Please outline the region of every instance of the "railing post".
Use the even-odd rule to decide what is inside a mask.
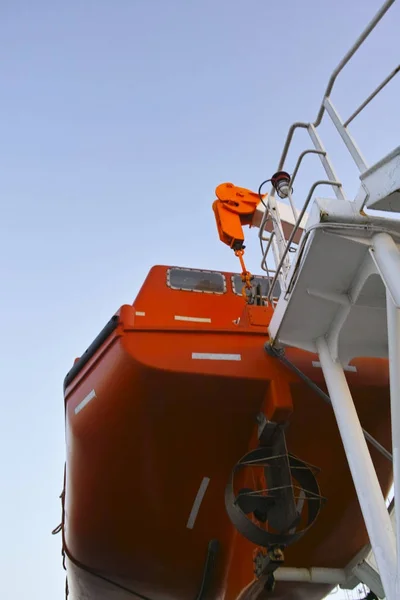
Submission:
[[[324,105],[330,117],[342,139],[349,151],[360,172],[362,173],[368,169],[368,166],[363,157],[358,147],[352,137],[348,131],[344,126],[343,122],[332,103],[327,96],[324,101]]]
[[[314,125],[310,124],[308,128],[308,132],[313,143],[316,149],[320,153],[319,156],[325,171],[327,175],[329,180],[335,181],[339,183],[336,173],[330,160],[323,144],[318,134]],[[347,199],[342,188],[341,184],[337,186],[333,186],[334,192],[338,200],[345,200]]]
[[[272,244],[272,248],[274,253],[275,263],[276,265],[280,264],[281,266],[280,272],[278,275],[282,289],[285,287],[284,282],[285,277],[290,267],[290,262],[286,252],[286,242],[282,226],[278,208],[274,195],[271,192],[267,198],[270,216],[273,226],[274,238]]]

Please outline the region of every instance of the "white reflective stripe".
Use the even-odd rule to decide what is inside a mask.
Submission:
[[[343,369],[344,371],[353,372],[357,372],[357,368],[356,367],[351,365],[346,365],[348,366],[344,366]],[[312,366],[317,368],[321,368],[321,363],[318,361],[312,361]]]
[[[195,317],[183,316],[175,315],[174,319],[177,321],[199,322],[204,323],[211,323],[211,318],[205,318]]]
[[[135,316],[145,316],[146,313],[141,311],[136,311],[135,314]]]
[[[211,353],[192,353],[192,359],[203,360],[237,361],[241,361],[241,354],[233,354]]]
[[[92,391],[88,393],[82,401],[75,407],[74,412],[76,414],[78,414],[92,399],[96,397],[96,393],[94,389]]]
[[[211,478],[204,477],[201,483],[194,501],[187,523],[187,528],[193,529],[199,510]]]

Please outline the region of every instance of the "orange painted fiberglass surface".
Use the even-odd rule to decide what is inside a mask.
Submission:
[[[236,600],[253,579],[253,545],[236,532],[226,513],[223,494],[234,465],[256,444],[257,414],[261,411],[273,420],[290,422],[286,432],[288,452],[321,468],[318,478],[321,492],[327,500],[315,524],[300,541],[285,550],[285,567],[343,567],[369,542],[332,409],[311,389],[264,349],[272,309],[260,306],[245,308],[243,298],[231,291],[231,274],[224,273],[226,292],[219,294],[170,289],[167,284],[168,267],[153,267],[133,305],[120,308],[118,325],[65,389],[67,446],[65,539],[69,551],[76,560],[155,600],[194,600],[200,587],[209,540],[217,539],[220,544],[210,598]],[[348,378],[361,422],[368,431],[390,450],[388,368],[385,360],[356,359]],[[302,586],[292,593],[293,584],[277,582],[275,590],[265,598],[321,598],[330,589]],[[287,349],[287,357],[324,389],[322,373],[313,354]],[[374,449],[370,449],[385,495],[391,484],[391,464]],[[201,486],[207,488],[193,520],[195,500]],[[104,598],[87,586],[87,598]],[[70,579],[77,569],[68,569]]]

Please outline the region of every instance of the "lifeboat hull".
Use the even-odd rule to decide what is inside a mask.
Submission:
[[[265,353],[267,308],[243,320],[241,326],[231,317],[243,309],[240,297],[226,299],[226,311],[220,302],[216,322],[171,319],[171,323],[146,320],[151,302],[142,311],[144,299],[156,296],[158,312],[162,303],[162,295],[157,295],[157,280],[165,277],[166,267],[154,268],[133,306],[123,306],[93,352],[65,382],[67,459],[65,489],[64,548],[68,558],[68,583],[72,600],[140,597],[152,600],[182,600],[201,598],[204,577],[210,575],[206,597],[224,600],[323,598],[333,586],[277,582],[274,591],[265,593],[254,578],[253,545],[236,532],[225,511],[224,491],[234,465],[256,444],[257,415],[262,412],[290,422],[286,435],[289,452],[322,469],[317,481],[327,502],[316,523],[300,541],[285,550],[285,566],[343,568],[369,542],[332,409],[275,358]],[[386,362],[358,359],[348,377],[362,425],[387,448],[390,442],[388,374]],[[298,367],[323,387],[323,378],[314,355],[290,349],[287,354]],[[391,464],[374,449],[370,450],[385,495],[391,484]],[[196,294],[179,309],[193,315],[204,314],[203,298]],[[219,545],[211,567],[207,564],[209,544],[214,539]]]

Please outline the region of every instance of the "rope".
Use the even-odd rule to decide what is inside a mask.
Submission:
[[[57,527],[52,530],[52,535],[56,535],[61,532],[62,536],[62,549],[61,549],[63,569],[66,571],[66,566],[65,559],[66,557],[76,566],[82,570],[114,586],[141,600],[152,600],[152,599],[137,592],[103,575],[91,567],[82,563],[74,557],[68,548],[65,539],[64,531],[65,521],[65,495],[66,473],[66,465],[64,465],[64,481],[63,490],[60,496],[62,508],[62,513],[61,522]],[[69,594],[68,579],[66,579],[65,596],[66,600],[68,599]]]
[[[62,514],[61,523],[52,530],[52,535],[56,535],[61,532],[62,536],[62,548],[61,552],[63,569],[66,571],[65,557],[66,557],[77,567],[93,576],[106,582],[115,587],[124,591],[133,596],[142,600],[153,600],[153,599],[121,584],[103,575],[96,570],[76,559],[69,550],[66,543],[64,534],[65,518],[65,493],[66,471],[66,464],[64,467],[64,483],[63,490],[60,496],[62,507]],[[196,600],[202,600],[210,585],[215,565],[215,561],[219,546],[218,540],[211,540],[208,546],[206,559],[203,571],[202,579],[199,591],[196,596]],[[66,577],[65,598],[67,600],[69,596],[68,580]]]

